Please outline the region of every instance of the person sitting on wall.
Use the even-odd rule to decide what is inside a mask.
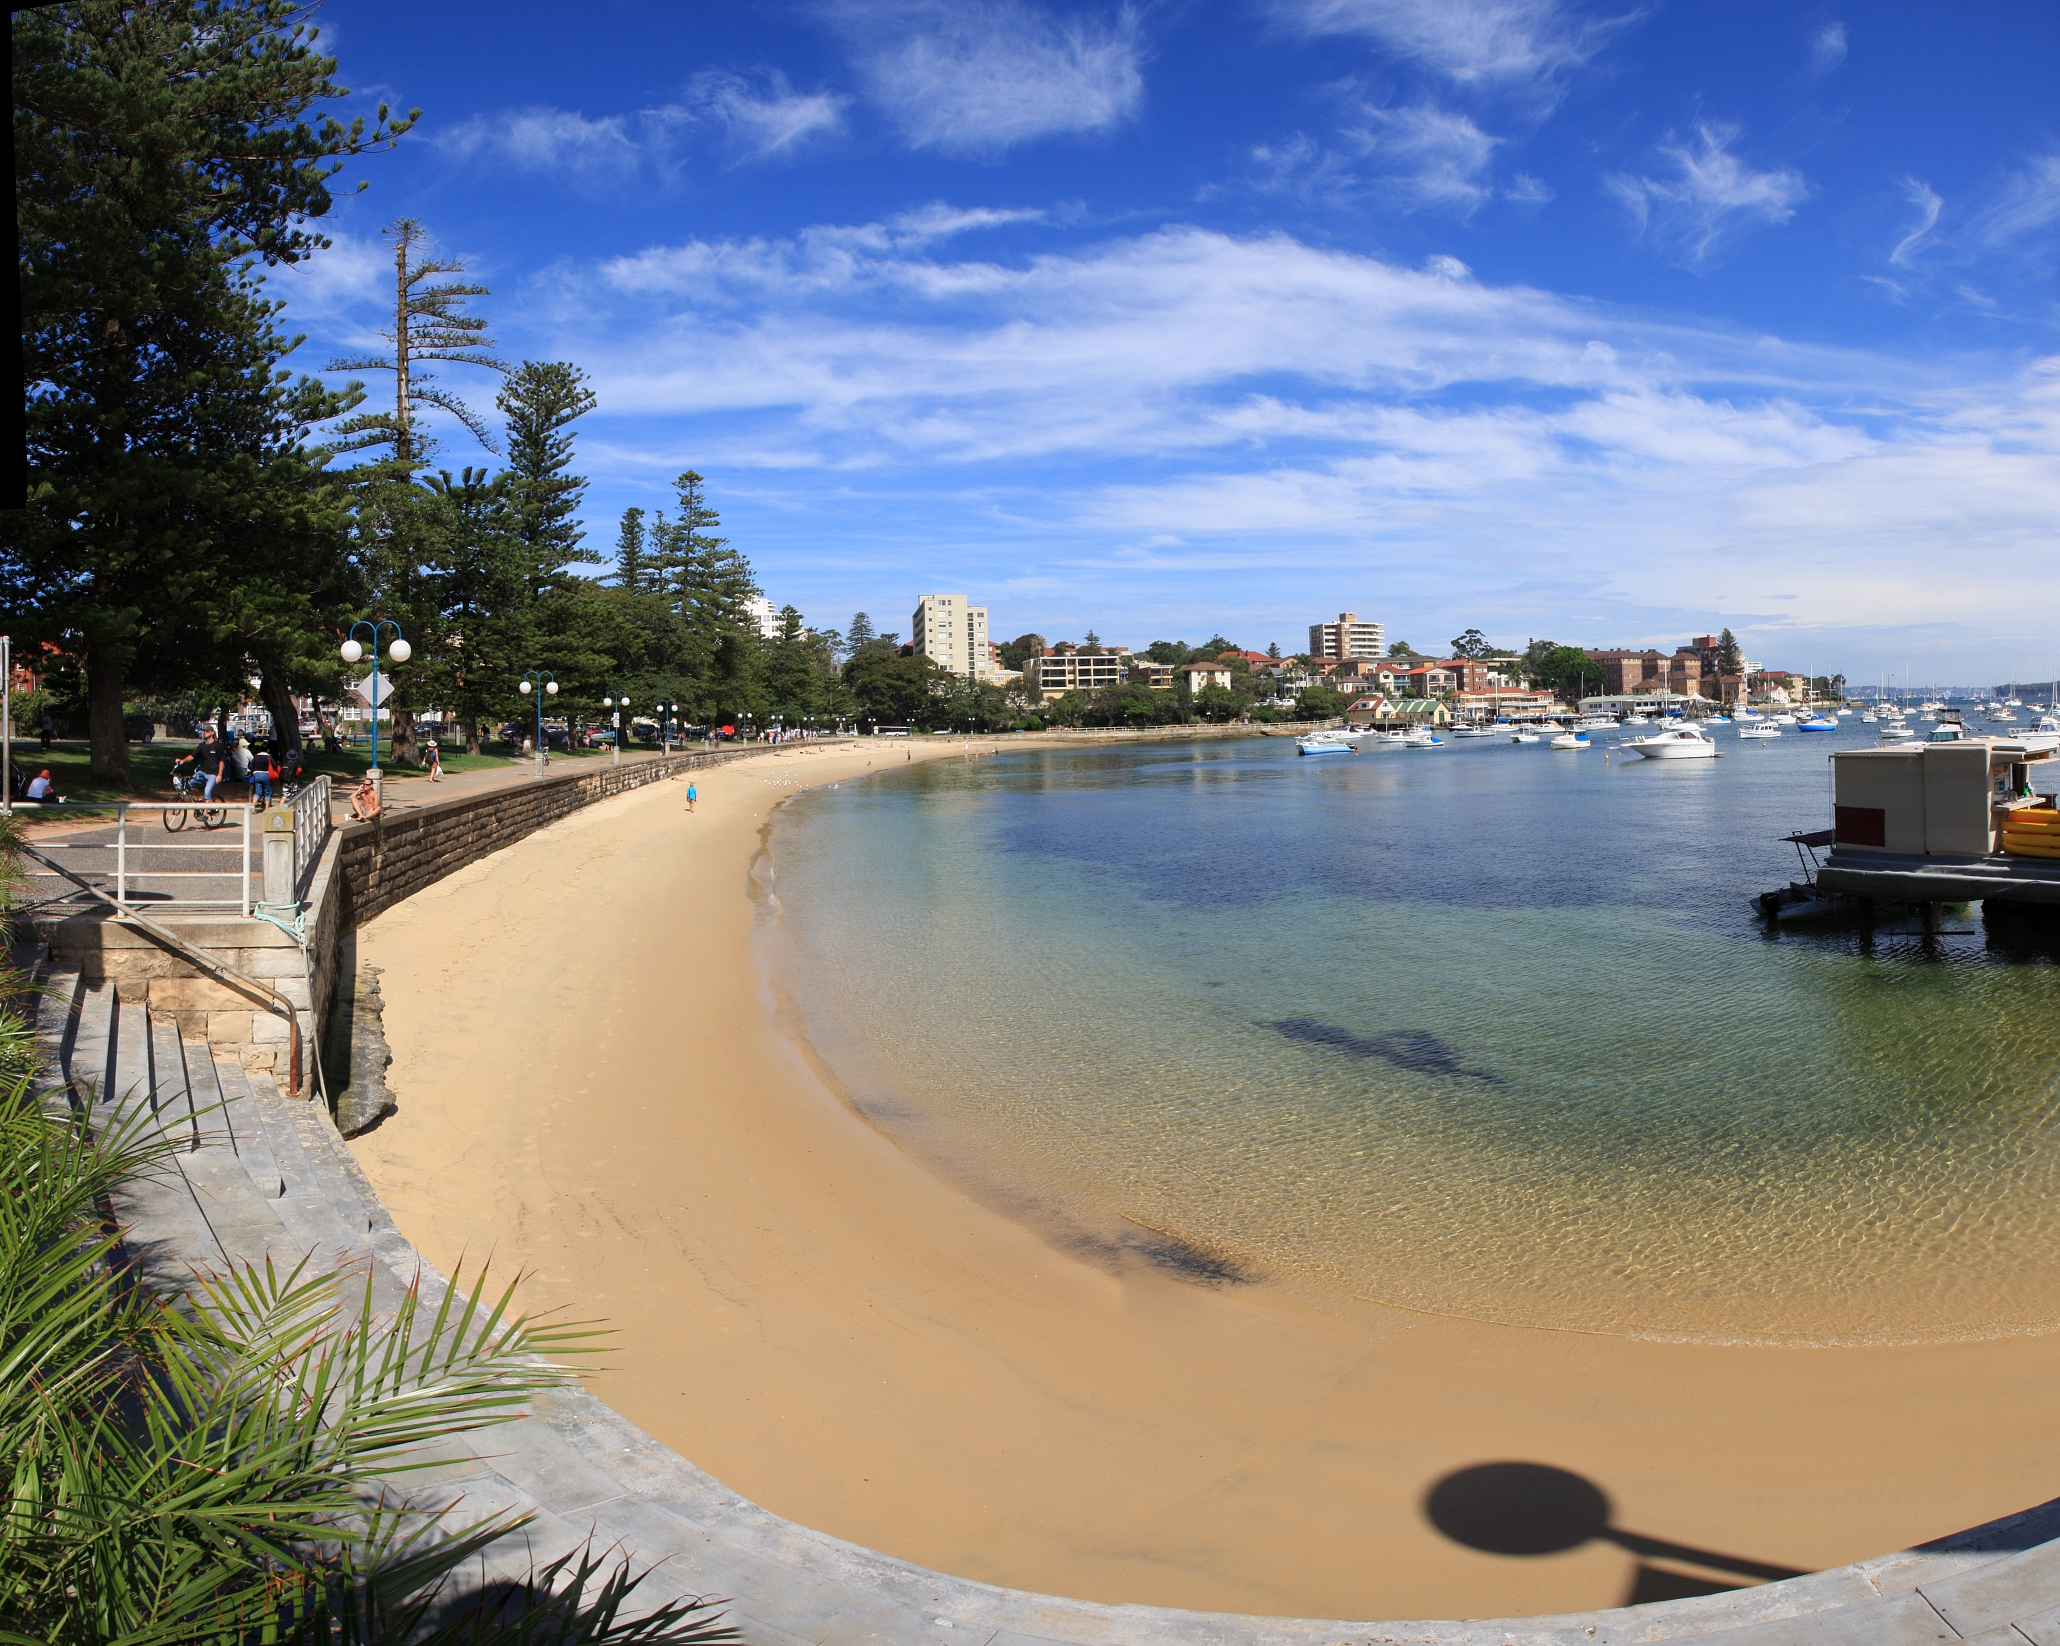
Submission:
[[[381,801],[378,786],[368,774],[363,778],[350,797],[349,813],[353,821],[365,821],[376,817],[380,811]]]

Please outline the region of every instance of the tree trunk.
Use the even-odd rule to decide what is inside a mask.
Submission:
[[[86,648],[90,766],[92,777],[126,790],[131,784],[131,775],[123,717],[127,645],[114,637],[89,638]]]
[[[481,742],[479,728],[479,717],[475,711],[465,715],[462,722],[465,740],[465,752],[469,755],[478,755],[481,751]]]
[[[411,766],[419,762],[414,722],[415,711],[394,705],[390,709],[392,717],[389,725],[390,749],[389,764],[393,766]]]
[[[300,744],[297,707],[293,704],[289,677],[283,661],[260,652],[257,659],[260,665],[260,696],[272,720],[272,734],[282,749]]]

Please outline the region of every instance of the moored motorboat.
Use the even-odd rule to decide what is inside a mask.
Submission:
[[[1514,744],[1534,744],[1541,741],[1541,734],[1528,728],[1519,727],[1512,732],[1510,741]]]
[[[1584,750],[1593,746],[1586,732],[1577,729],[1555,735],[1551,740],[1550,745],[1555,750]]]
[[[1334,755],[1349,755],[1356,752],[1352,742],[1340,734],[1318,732],[1297,740],[1298,754],[1305,756]]]
[[[1838,728],[1836,721],[1828,716],[1819,715],[1802,721],[1798,724],[1798,730],[1805,732],[1835,732]]]
[[[1623,743],[1618,747],[1642,757],[1655,760],[1716,757],[1716,744],[1701,729],[1691,726],[1682,726]]]
[[[1747,740],[1762,740],[1779,738],[1782,734],[1779,728],[1765,723],[1740,726],[1738,733],[1739,738]]]

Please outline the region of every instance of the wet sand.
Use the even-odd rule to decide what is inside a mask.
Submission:
[[[441,1267],[482,1258],[523,1271],[526,1304],[608,1321],[616,1347],[592,1386],[626,1415],[759,1504],[824,1531],[968,1577],[1097,1599],[1342,1618],[1504,1615],[1614,1605],[1630,1598],[1642,1561],[1717,1584],[1744,1580],[1717,1563],[1637,1554],[1601,1537],[1542,1556],[1483,1553],[1440,1533],[1423,1511],[1430,1486],[1467,1465],[1517,1459],[1572,1470],[1609,1494],[1615,1530],[1765,1566],[1813,1569],[1911,1544],[2045,1499],[2060,1491],[2059,1343],[2049,1337],[1885,1350],[1721,1348],[1501,1327],[1352,1303],[1320,1307],[1267,1286],[1196,1285],[1141,1263],[1112,1273],[1062,1255],[923,1169],[835,1098],[786,1031],[752,956],[747,874],[771,808],[801,787],[958,750],[873,745],[769,755],[706,773],[698,815],[684,814],[684,785],[659,784],[590,809],[423,892],[359,932],[359,963],[380,966],[398,1114],[354,1146],[400,1226]]]

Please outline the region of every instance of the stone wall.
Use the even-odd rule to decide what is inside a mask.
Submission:
[[[309,892],[310,924],[332,926],[337,933],[371,918],[445,876],[595,802],[671,776],[765,751],[755,746],[658,757],[480,791],[340,828],[331,840],[332,872],[316,871],[323,885]]]

